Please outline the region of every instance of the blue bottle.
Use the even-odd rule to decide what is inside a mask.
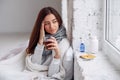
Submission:
[[[82,41],[82,38],[80,38],[81,43],[80,44],[80,52],[85,52],[85,45]]]
[[[85,52],[85,47],[84,43],[81,43],[80,46],[80,52]]]

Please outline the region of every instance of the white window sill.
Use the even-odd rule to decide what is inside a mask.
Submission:
[[[75,63],[74,68],[74,80],[120,80],[120,75],[119,73],[120,71],[115,68],[103,54],[100,53],[102,52],[99,52],[95,54],[93,54],[97,57],[92,60],[87,60],[87,61],[80,58],[78,57],[83,54],[85,53],[81,53],[76,51],[75,54],[75,58],[74,62],[75,60],[74,65]]]

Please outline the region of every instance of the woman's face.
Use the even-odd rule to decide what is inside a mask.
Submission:
[[[47,15],[44,19],[44,27],[46,32],[50,34],[55,34],[59,28],[59,24],[56,18],[53,14],[51,14]]]

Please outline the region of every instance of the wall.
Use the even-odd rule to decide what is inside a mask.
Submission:
[[[71,44],[72,42],[72,31],[73,17],[73,0],[62,0],[62,7],[61,5],[62,9],[62,14],[63,22],[66,28],[67,32],[67,36]]]
[[[36,19],[38,13],[41,8],[45,6],[50,6],[54,7],[61,15],[61,0],[0,0],[0,33],[6,33],[21,32],[31,32],[32,29]]]
[[[92,35],[97,36],[97,37],[99,41],[99,50],[101,50],[102,49],[101,44],[102,46],[103,34],[103,27],[104,17],[103,19],[104,15],[103,17],[104,9],[104,0],[73,0],[73,28],[72,26],[73,34],[73,47],[76,51],[77,50],[79,49],[79,45],[80,41],[79,38],[82,37],[85,43],[86,47],[86,51],[90,50],[89,49],[89,45],[88,47],[89,42],[88,38],[89,40],[88,34],[90,33]]]

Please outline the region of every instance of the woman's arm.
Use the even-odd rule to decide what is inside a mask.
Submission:
[[[40,29],[40,34],[38,43],[34,51],[34,54],[32,56],[32,62],[35,63],[41,64],[41,60],[43,51],[44,50],[43,41],[45,35],[44,28],[44,24],[43,21]]]
[[[33,71],[31,72],[36,72],[47,71],[48,70],[48,66],[44,65],[41,65],[42,59],[41,59],[42,57],[43,47],[45,47],[38,44],[37,45],[35,49],[34,54],[26,56],[26,70]]]
[[[62,64],[62,58],[61,60],[62,57],[57,59],[57,57],[56,59],[53,55],[53,59],[49,67],[48,72],[48,77],[51,77],[53,79],[58,80],[56,79],[63,80],[65,77],[65,70]]]
[[[61,57],[60,59],[56,59],[53,54],[53,58],[54,57],[49,67],[48,74],[48,76],[52,78],[57,79],[64,80],[62,79],[66,80],[70,80],[72,78],[73,70],[73,53],[72,49],[69,45],[68,41],[66,41],[66,39],[62,41],[59,46],[60,47],[60,51]],[[63,44],[64,42],[64,46]],[[54,53],[55,55],[55,52]],[[69,72],[71,73],[68,73]]]
[[[40,64],[41,62],[42,55],[44,47],[43,45],[37,44],[36,48],[35,49],[34,54],[32,56],[32,62],[35,63]]]
[[[63,55],[63,59],[55,59],[55,57],[49,67],[48,74],[48,76],[56,80],[56,79],[65,80],[71,80],[73,76],[73,64],[74,66],[73,59],[73,52],[71,46],[66,52],[64,56]]]

